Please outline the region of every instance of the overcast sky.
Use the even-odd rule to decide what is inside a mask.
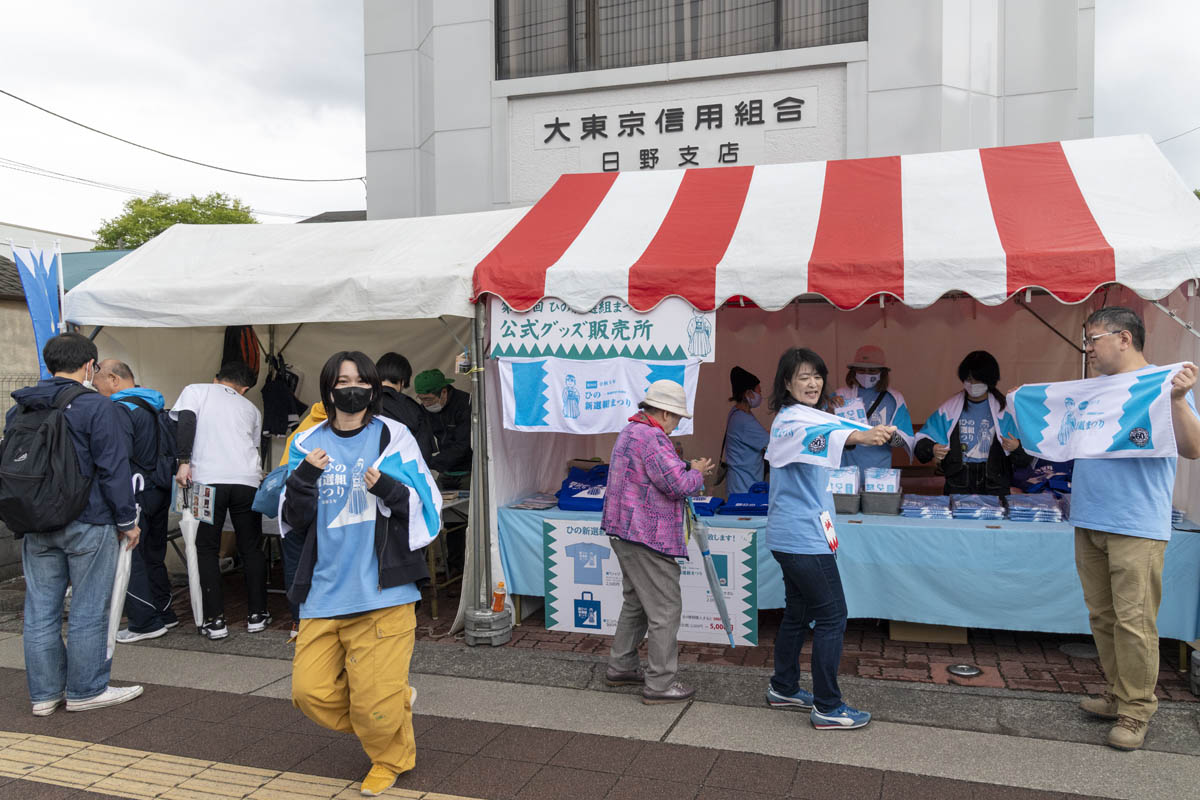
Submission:
[[[359,0],[121,0],[0,0],[0,88],[97,128],[166,151],[236,169],[294,177],[347,177],[364,175],[362,12]],[[1146,132],[1159,141],[1200,125],[1200,3],[1195,0],[1097,0],[1095,135]],[[308,216],[322,211],[366,208],[362,183],[301,184],[246,178],[179,163],[108,140],[0,96],[0,158],[80,177],[179,196],[221,191],[236,195],[259,211]],[[118,215],[128,194],[33,176],[0,165],[0,221],[89,237],[103,219]],[[1200,130],[1160,145],[1191,187],[1200,188]],[[263,222],[292,222],[296,217],[261,215]]]
[[[1200,126],[1200,2],[1194,0],[1096,0],[1095,136],[1148,132],[1191,188],[1200,189],[1200,129],[1168,141],[1161,141]]]
[[[351,177],[364,175],[362,8],[358,0],[108,0],[96,2],[62,0],[0,0],[0,88],[91,126],[155,148],[234,169],[293,177]],[[79,177],[180,196],[224,190],[260,211],[309,216],[326,210],[365,209],[363,183],[297,184],[231,175],[166,159],[82,130],[0,95],[0,157]],[[0,222],[90,237],[104,218],[117,216],[129,195],[35,176],[0,166]],[[261,215],[262,222],[292,222],[295,218]]]

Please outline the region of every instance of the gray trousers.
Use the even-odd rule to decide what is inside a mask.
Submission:
[[[676,677],[678,666],[677,636],[681,620],[680,566],[675,559],[656,553],[645,547],[612,537],[611,541],[623,574],[623,603],[609,658],[609,665],[615,671],[633,671],[639,667],[638,646],[648,636],[648,666],[645,672],[645,688],[659,692],[667,690]]]

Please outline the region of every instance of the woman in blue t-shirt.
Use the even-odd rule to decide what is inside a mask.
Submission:
[[[958,379],[963,382],[963,391],[954,394],[931,415],[917,437],[914,454],[918,462],[939,464],[945,477],[944,494],[981,494],[999,496],[1008,496],[1014,469],[1030,465],[1032,458],[1022,448],[1011,416],[1006,408],[1006,396],[997,388],[1000,378],[998,361],[988,351],[973,351],[964,358],[958,368]]]
[[[827,365],[818,354],[804,347],[786,350],[779,362],[769,408],[777,413],[767,455],[772,467],[766,535],[766,544],[781,567],[785,586],[785,610],[775,645],[774,673],[765,696],[770,707],[809,710],[812,725],[819,729],[852,729],[867,725],[871,715],[843,703],[837,676],[847,615],[846,605],[835,557],[837,542],[833,526],[834,502],[828,487],[828,468],[838,466],[845,446],[879,446],[890,442],[897,428],[881,425],[866,429],[827,413],[805,412],[800,405],[828,413]],[[809,623],[813,623],[812,693],[799,687],[799,658]]]
[[[411,433],[402,423],[380,416],[382,388],[375,364],[362,352],[349,351],[333,355],[320,374],[320,393],[329,419],[297,435],[289,448],[289,473],[281,503],[281,529],[287,538],[300,537],[302,544],[294,578],[288,589],[289,599],[298,605],[301,619],[293,666],[293,702],[313,721],[332,730],[356,734],[373,765],[360,788],[364,795],[379,795],[393,785],[399,774],[414,768],[416,751],[412,720],[413,691],[407,683],[415,636],[415,606],[420,598],[419,586],[430,579],[421,551],[440,531],[441,496]]]

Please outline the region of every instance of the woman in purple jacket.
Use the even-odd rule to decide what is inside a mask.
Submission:
[[[605,676],[609,686],[642,685],[643,703],[656,704],[686,701],[694,695],[694,689],[677,681],[677,637],[681,615],[680,565],[676,559],[687,557],[684,529],[684,504],[687,497],[702,492],[705,476],[713,470],[712,460],[705,458],[684,462],[676,453],[668,437],[683,418],[690,418],[683,387],[673,381],[661,380],[651,384],[642,403],[614,444],[601,527],[610,537],[623,574],[623,603]],[[638,645],[648,635],[648,669],[639,668]]]

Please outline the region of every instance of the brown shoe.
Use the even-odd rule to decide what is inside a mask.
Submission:
[[[663,704],[685,702],[692,699],[696,690],[675,680],[665,691],[654,691],[644,687],[642,694],[642,703],[647,704]]]
[[[1109,733],[1108,744],[1115,749],[1126,751],[1133,751],[1142,747],[1149,723],[1124,715],[1120,715],[1117,724],[1113,726]]]
[[[608,667],[605,674],[605,681],[606,685],[613,687],[635,685],[643,685],[645,676],[644,671],[640,668],[630,671],[618,671]]]
[[[1099,696],[1086,698],[1078,704],[1080,709],[1094,716],[1105,719],[1118,720],[1118,701],[1110,692],[1106,692]]]

